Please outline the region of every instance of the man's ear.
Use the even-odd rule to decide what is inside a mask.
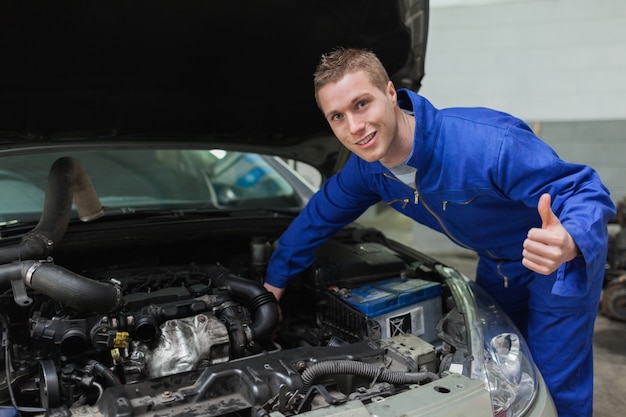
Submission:
[[[390,97],[391,100],[393,104],[396,104],[397,102],[397,93],[394,85],[392,81],[388,81],[387,88],[387,92],[386,92]]]

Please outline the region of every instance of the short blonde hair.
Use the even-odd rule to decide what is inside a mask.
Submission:
[[[374,53],[368,50],[351,48],[338,48],[326,54],[323,54],[317,67],[314,73],[314,83],[315,99],[319,107],[318,91],[329,83],[337,82],[347,74],[362,70],[368,75],[373,85],[385,91],[390,80],[389,76],[382,63]]]

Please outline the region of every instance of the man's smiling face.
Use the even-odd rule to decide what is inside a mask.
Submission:
[[[336,136],[345,147],[367,162],[379,161],[386,165],[393,165],[403,161],[397,161],[392,146],[398,139],[398,128],[395,107],[397,95],[392,83],[390,81],[384,91],[374,85],[364,70],[346,74],[346,75],[336,82],[327,84],[319,90],[318,94],[320,107],[325,117]]]

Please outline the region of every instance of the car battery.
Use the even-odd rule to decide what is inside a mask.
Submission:
[[[381,338],[383,339],[404,334],[413,334],[428,342],[433,342],[438,339],[436,332],[436,325],[442,314],[442,303],[441,299],[442,289],[439,283],[421,279],[397,277],[354,288],[341,295],[342,299],[369,318],[377,322],[381,328]]]

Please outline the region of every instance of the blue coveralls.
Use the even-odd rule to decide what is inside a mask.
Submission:
[[[313,263],[316,247],[341,228],[358,218],[366,209],[380,200],[418,222],[446,234],[454,242],[478,253],[477,282],[491,294],[511,317],[527,339],[534,359],[542,373],[561,416],[592,416],[593,368],[592,346],[593,330],[602,284],[608,244],[607,221],[616,214],[608,191],[595,171],[587,166],[565,162],[522,121],[505,113],[483,108],[462,108],[436,109],[426,98],[402,88],[397,94],[400,107],[414,113],[416,122],[414,152],[406,163],[417,169],[414,187],[408,187],[378,162],[370,163],[352,155],[342,170],[326,182],[281,237],[268,267],[267,282],[283,289],[291,278]],[[536,205],[544,192],[552,196],[552,209],[578,245],[582,255],[563,265],[549,277],[537,274],[522,266],[522,245],[530,228],[542,226]]]

